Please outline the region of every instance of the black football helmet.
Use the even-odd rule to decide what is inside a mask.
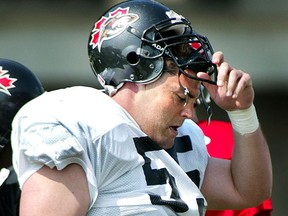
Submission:
[[[42,85],[38,79],[28,68],[17,62],[11,60],[5,59],[0,59],[0,123],[0,152],[4,146],[10,143],[11,125],[13,119],[15,115],[22,106],[30,100],[38,96],[44,92]]]
[[[149,0],[135,0],[119,3],[111,8],[96,22],[91,31],[88,43],[88,53],[91,66],[95,74],[102,85],[110,85],[117,88],[122,82],[128,82],[149,83],[159,78],[163,71],[164,65],[164,60],[166,57],[172,59],[179,68],[179,72],[193,79],[209,82],[215,84],[217,73],[217,68],[211,61],[213,50],[207,38],[199,34],[192,29],[189,21],[182,16],[176,13],[167,7],[155,1]],[[182,44],[187,44],[194,49],[188,56],[178,56],[173,48]],[[189,67],[196,72],[200,71],[209,73],[211,80],[204,80],[187,74],[184,70]]]

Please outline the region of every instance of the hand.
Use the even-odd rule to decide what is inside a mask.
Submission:
[[[252,87],[252,81],[250,75],[240,70],[234,68],[226,62],[224,60],[224,54],[221,52],[216,52],[213,56],[212,62],[216,64],[218,69],[217,86],[210,84],[204,81],[203,84],[207,89],[211,97],[218,106],[225,110],[229,111],[248,108],[252,105],[254,98],[254,91]],[[196,75],[201,78],[209,79],[208,74],[200,72]]]

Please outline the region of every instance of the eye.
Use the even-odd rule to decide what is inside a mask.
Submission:
[[[183,96],[179,94],[177,94],[175,93],[176,96],[178,101],[181,103],[185,104],[187,101],[187,96],[183,95]]]

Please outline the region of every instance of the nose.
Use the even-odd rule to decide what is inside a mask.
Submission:
[[[194,114],[194,110],[193,103],[191,106],[191,103],[187,103],[183,108],[182,113],[181,111],[181,116],[185,118],[192,119],[193,119]]]

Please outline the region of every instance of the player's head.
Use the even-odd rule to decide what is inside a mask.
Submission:
[[[11,124],[14,117],[18,110],[26,103],[30,100],[38,96],[44,92],[43,88],[40,82],[36,76],[26,67],[19,63],[11,60],[5,59],[0,59],[0,123],[0,152],[4,146],[10,143]]]
[[[196,77],[192,77],[185,73],[184,69],[189,68],[196,72],[201,71],[214,75],[217,71],[215,65],[211,63],[211,58],[213,51],[211,46],[207,38],[199,34],[191,27],[190,22],[167,7],[157,2],[149,0],[135,0],[131,1],[126,1],[116,5],[103,14],[93,27],[88,42],[88,51],[91,67],[102,85],[109,85],[117,89],[125,82],[148,83],[153,82],[162,75],[165,68],[165,62],[168,58],[173,61],[179,69],[179,72],[193,79],[200,79]],[[182,56],[178,51],[180,46],[185,47],[189,47],[189,52]]]

